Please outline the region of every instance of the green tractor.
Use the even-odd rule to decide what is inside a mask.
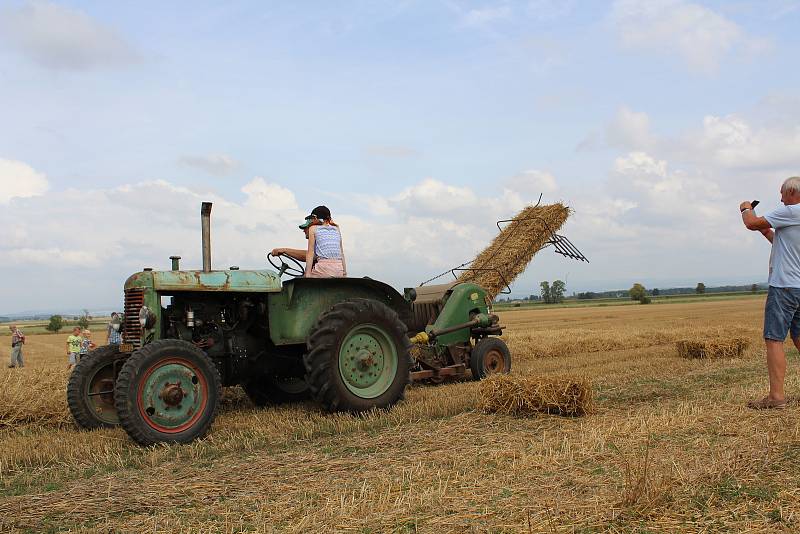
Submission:
[[[509,350],[498,336],[503,332],[496,315],[490,313],[491,300],[483,288],[470,282],[408,288],[402,294],[383,282],[367,278],[304,279],[302,265],[287,257],[267,257],[276,270],[211,270],[210,227],[211,203],[203,203],[201,211],[203,255],[203,270],[180,270],[179,257],[172,256],[172,270],[156,271],[147,268],[129,277],[124,286],[124,318],[121,344],[98,348],[82,359],[71,374],[66,393],[70,410],[79,427],[94,428],[121,425],[132,439],[144,445],[162,442],[186,443],[206,434],[216,416],[223,386],[241,385],[256,406],[313,398],[327,411],[357,412],[390,407],[402,399],[409,382],[419,380],[438,382],[448,377],[469,376],[479,379],[493,373],[509,373],[512,364]]]

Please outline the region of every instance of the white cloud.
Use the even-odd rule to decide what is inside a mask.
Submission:
[[[530,198],[537,198],[540,193],[546,194],[555,192],[558,188],[555,178],[551,173],[539,170],[531,169],[522,172],[512,177],[506,182],[506,186],[512,191],[523,194]]]
[[[628,150],[645,150],[651,148],[656,141],[650,130],[650,119],[646,113],[634,111],[624,105],[618,111],[614,118],[605,126],[604,130],[590,133],[577,147],[578,151],[606,148],[622,148]]]
[[[82,12],[41,0],[31,0],[16,8],[6,8],[0,12],[0,40],[5,40],[11,46],[42,67],[57,70],[86,70],[94,68],[123,66],[138,61],[138,56],[131,46],[114,30],[93,19]]]
[[[461,16],[461,25],[471,27],[478,27],[509,18],[511,14],[511,9],[507,6],[499,6],[497,7],[490,7],[479,9],[473,9],[468,11]]]
[[[633,152],[615,160],[610,181],[611,190],[614,197],[628,205],[628,219],[642,225],[659,226],[674,234],[685,234],[685,225],[695,223],[699,218],[707,228],[721,222],[724,211],[725,199],[719,184],[713,179],[702,175],[670,170],[667,161],[657,159],[645,152]]]
[[[448,185],[435,179],[427,179],[418,184],[406,189],[391,199],[390,203],[399,210],[408,213],[440,215],[473,207],[478,204],[478,198],[470,188]]]
[[[52,265],[54,261],[63,266],[92,267],[96,267],[100,265],[100,259],[95,251],[77,250],[66,250],[56,247],[41,249],[23,247],[9,250],[8,257],[12,263],[28,265],[35,264]]]
[[[298,206],[294,193],[290,190],[277,184],[269,183],[260,177],[256,177],[242,187],[241,191],[247,195],[245,203],[247,207],[259,210],[271,211],[299,210]]]
[[[541,21],[551,21],[567,15],[572,11],[574,4],[574,0],[529,0],[527,9],[531,16]]]
[[[0,158],[0,204],[6,204],[13,198],[20,198],[36,196],[45,193],[49,188],[48,180],[44,174],[36,171],[28,165],[20,161],[10,160]]]
[[[696,158],[710,158],[718,165],[725,168],[742,168],[765,169],[796,166],[800,165],[800,124],[771,127],[754,127],[747,121],[735,115],[730,115],[725,117],[709,116],[704,117],[702,129],[698,132],[693,132],[686,136],[685,150],[694,152]]]
[[[240,164],[230,156],[225,154],[212,154],[204,156],[182,156],[179,161],[183,165],[201,170],[209,174],[217,176],[224,176],[233,172]]]
[[[748,36],[735,22],[700,4],[681,0],[616,0],[612,12],[611,21],[623,45],[630,48],[655,50],[668,55],[678,53],[694,70],[713,72],[724,57],[737,49],[747,54],[757,53],[767,46],[764,40]]]

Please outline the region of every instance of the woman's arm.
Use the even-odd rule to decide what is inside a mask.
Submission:
[[[314,254],[315,244],[315,236],[316,228],[312,226],[309,230],[308,245],[305,257],[306,264],[305,277],[310,277],[311,271],[313,267]]]
[[[274,248],[271,254],[274,256],[278,256],[284,254],[300,261],[305,261],[307,251],[302,249],[284,248]]]

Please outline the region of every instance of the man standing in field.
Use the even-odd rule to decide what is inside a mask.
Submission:
[[[20,368],[24,366],[22,349],[25,342],[25,335],[20,331],[16,325],[11,325],[9,328],[11,332],[11,360],[9,368],[20,367]]]
[[[784,384],[787,365],[784,349],[784,342],[788,332],[800,351],[800,177],[790,177],[781,186],[781,200],[784,205],[760,217],[755,215],[750,202],[743,202],[740,206],[743,222],[749,230],[760,231],[772,244],[768,297],[765,308],[764,331],[769,379],[769,394],[762,399],[749,402],[748,407],[755,409],[781,409],[787,406]]]

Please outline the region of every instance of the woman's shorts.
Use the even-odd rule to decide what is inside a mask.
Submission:
[[[343,264],[341,259],[319,259],[313,266],[309,276],[312,277],[322,278],[335,277],[344,277],[344,273]]]

